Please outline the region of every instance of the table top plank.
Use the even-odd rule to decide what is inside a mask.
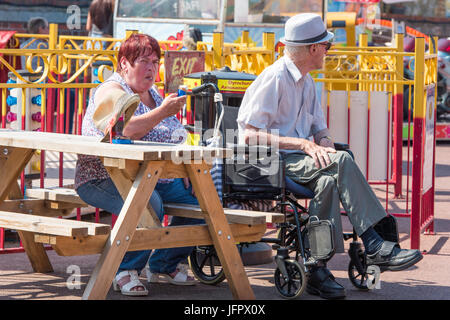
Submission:
[[[144,161],[151,160],[171,160],[175,162],[182,162],[186,160],[209,160],[212,158],[222,158],[231,156],[231,149],[205,147],[142,141],[138,140],[133,142],[133,144],[113,144],[100,142],[97,137],[92,137],[58,133],[22,131],[6,129],[0,129],[0,146],[7,147],[13,147],[35,149],[82,154],[104,157]]]

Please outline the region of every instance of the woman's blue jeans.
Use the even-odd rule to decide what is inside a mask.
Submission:
[[[148,261],[152,272],[163,273],[170,273],[174,272],[178,263],[187,258],[192,251],[194,247],[183,247],[179,248],[157,249],[148,260],[152,250],[130,251],[126,253],[119,267],[118,273],[125,270],[136,270],[139,272],[143,269]],[[80,186],[77,191],[81,199],[90,205],[117,215],[119,214],[124,202],[110,177],[109,179],[92,180]],[[161,221],[164,215],[163,202],[184,203],[189,204],[198,205],[198,201],[192,194],[192,185],[187,190],[184,186],[182,179],[175,179],[170,183],[158,183],[149,201]],[[203,223],[203,220],[180,217],[172,217],[170,226],[183,225],[189,225]]]

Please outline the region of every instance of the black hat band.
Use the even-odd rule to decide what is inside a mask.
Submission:
[[[328,34],[327,30],[325,30],[324,33],[323,33],[318,36],[311,38],[303,40],[285,40],[285,41],[297,43],[305,43],[316,42],[326,37]]]

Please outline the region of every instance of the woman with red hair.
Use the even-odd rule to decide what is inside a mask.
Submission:
[[[132,34],[122,45],[119,51],[117,70],[111,77],[94,89],[82,125],[82,135],[104,137],[104,133],[95,125],[93,116],[102,99],[113,91],[121,90],[130,95],[135,94],[139,95],[140,102],[135,112],[123,130],[123,135],[135,140],[174,143],[183,143],[187,135],[185,129],[175,116],[185,103],[186,97],[172,94],[164,99],[160,96],[154,83],[159,67],[161,52],[158,42],[150,36],[143,34]],[[149,263],[147,275],[148,282],[156,282],[163,281],[179,285],[190,285],[194,284],[193,278],[188,276],[186,270],[178,269],[178,264],[190,255],[192,247],[155,250],[150,258],[151,250],[127,252],[121,264],[113,282],[114,290],[120,290],[122,294],[135,296],[148,294],[146,287],[139,281],[138,274]],[[75,179],[75,188],[80,196],[86,203],[117,215],[119,214],[123,205],[123,200],[99,158],[85,155],[79,155],[76,168]],[[164,214],[162,203],[167,202],[198,204],[197,199],[193,196],[192,187],[181,179],[160,179],[157,184],[149,202],[161,221]],[[202,221],[195,219],[177,217],[173,217],[170,226],[178,225],[197,224]]]

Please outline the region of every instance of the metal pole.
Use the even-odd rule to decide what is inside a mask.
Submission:
[[[323,20],[325,23],[326,25],[327,21],[326,16],[328,8],[328,0],[322,0],[322,14]]]
[[[395,198],[402,198],[402,163],[403,125],[403,99],[409,98],[403,96],[403,85],[401,84],[394,85],[393,108],[393,139],[394,143],[393,150],[393,179],[395,183],[394,194]],[[395,31],[393,44],[395,44],[396,52],[403,52],[404,35],[401,33],[397,33],[398,29],[396,27]],[[403,58],[399,56],[400,57],[395,57],[395,66],[396,74],[394,74],[394,80],[400,80],[403,76]]]
[[[425,120],[424,92],[425,88],[425,82],[424,78],[425,68],[425,61],[424,57],[425,53],[425,40],[421,37],[417,37],[415,40],[415,53],[414,76],[414,127],[413,146],[412,199],[410,235],[411,243],[411,249],[420,249],[420,228],[422,208],[422,192],[423,156],[423,128]]]
[[[224,32],[224,27],[226,19],[227,4],[227,0],[222,0],[221,3],[220,20],[216,30],[218,32]]]

